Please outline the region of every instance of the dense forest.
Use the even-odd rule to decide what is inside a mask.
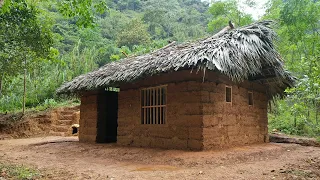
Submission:
[[[0,18],[0,112],[10,112],[19,111],[23,108],[24,86],[24,78],[26,86],[26,96],[25,100],[27,108],[54,106],[67,100],[67,97],[56,96],[55,91],[62,83],[82,74],[89,72],[110,62],[119,60],[127,55],[136,55],[146,53],[164,46],[173,40],[180,43],[197,39],[214,34],[223,28],[231,20],[237,27],[268,18],[275,21],[275,30],[278,34],[277,48],[283,58],[286,68],[297,77],[296,88],[286,89],[287,95],[282,99],[275,99],[270,103],[269,114],[269,130],[276,129],[286,133],[313,136],[320,136],[320,77],[320,2],[308,0],[270,0],[265,6],[266,12],[260,20],[255,20],[240,7],[238,0],[213,1],[210,5],[207,1],[195,0],[88,0],[83,1],[75,0],[68,1],[58,0],[47,1],[41,0],[36,1],[22,0],[5,0],[1,5]],[[247,6],[255,7],[255,1],[246,1]]]

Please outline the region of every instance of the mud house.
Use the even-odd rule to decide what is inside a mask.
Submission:
[[[95,71],[82,75],[63,85],[58,89],[58,93],[77,93],[81,96],[79,141],[84,142],[116,142],[116,144],[143,147],[172,148],[197,150],[226,147],[247,144],[268,142],[267,117],[267,103],[275,96],[282,96],[284,89],[293,85],[294,79],[283,67],[283,62],[274,47],[273,41],[276,35],[270,27],[271,21],[264,21],[236,29],[229,27],[215,35],[195,42],[181,44],[173,43],[151,53],[139,56],[129,57],[119,61],[107,64]]]

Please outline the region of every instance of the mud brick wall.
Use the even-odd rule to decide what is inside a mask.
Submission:
[[[91,93],[92,94],[86,93],[88,94],[83,94],[81,97],[80,114],[80,118],[79,137],[79,141],[82,142],[94,142],[96,141],[97,129],[97,102],[97,94]]]
[[[124,90],[122,88],[119,94],[118,125],[118,132],[117,143],[121,145],[128,145],[140,147],[151,147],[171,149],[182,149],[201,150],[203,147],[203,138],[202,134],[203,118],[202,112],[203,110],[201,102],[202,94],[201,90],[202,86],[201,82],[192,81],[188,82],[167,83],[167,114],[166,125],[161,125],[141,124],[140,88]],[[145,85],[154,83],[155,81],[150,81],[150,83],[146,82],[141,82]],[[161,82],[161,77],[160,79],[156,80]]]
[[[212,149],[256,143],[268,142],[267,127],[267,100],[264,87],[255,83],[247,82],[236,84],[229,80],[226,76],[213,72],[208,72],[204,75],[200,73],[192,73],[188,70],[185,70],[146,78],[142,80],[129,84],[125,84],[121,86],[118,98],[118,130],[117,143],[121,145],[126,145],[140,147],[151,147],[171,149],[189,149],[193,150]],[[166,124],[162,125],[141,124],[140,88],[159,86],[160,85],[167,85],[167,112]],[[81,96],[81,106],[79,138],[81,142],[95,142],[97,131],[97,94],[90,92]],[[225,103],[225,85],[232,86],[232,103]],[[253,91],[253,106],[248,106],[248,90]]]
[[[253,106],[249,106],[248,101],[248,88],[242,87],[240,86],[242,85],[226,84],[232,87],[232,103],[225,103],[225,91],[226,83],[218,83],[208,82],[203,84],[203,90],[202,94],[204,95],[202,99],[206,100],[203,105],[203,140],[204,149],[211,149],[256,143],[268,142],[267,115],[267,98],[265,93],[253,91]]]
[[[147,78],[136,83],[120,87],[119,99],[118,122],[118,143],[122,145],[129,145],[143,147],[155,147],[173,149],[189,149],[193,150],[212,149],[263,142],[268,142],[267,129],[267,99],[264,86],[249,82],[244,82],[240,84],[236,84],[225,76],[215,72],[207,72],[204,78],[202,73],[191,73],[187,70],[183,71],[175,72]],[[141,125],[140,87],[151,87],[163,84],[167,84],[167,121],[166,125]],[[232,86],[232,103],[225,103],[225,85]],[[253,91],[253,106],[248,106],[248,90]]]

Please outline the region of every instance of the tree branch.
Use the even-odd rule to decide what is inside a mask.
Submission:
[[[213,38],[217,38],[221,36],[228,31],[232,29],[234,29],[234,25],[230,20],[228,25],[229,26],[227,26],[220,31],[216,34],[211,37]]]

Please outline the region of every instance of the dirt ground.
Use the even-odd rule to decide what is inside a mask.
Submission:
[[[177,150],[149,149],[145,148],[121,147],[114,144],[89,144],[79,143],[76,137],[46,137],[39,138],[0,140],[0,161],[9,162],[15,164],[21,164],[38,168],[44,174],[42,179],[155,179],[247,179],[320,179],[320,148],[316,147],[307,147],[294,144],[260,144],[240,147],[223,150],[197,152]]]

